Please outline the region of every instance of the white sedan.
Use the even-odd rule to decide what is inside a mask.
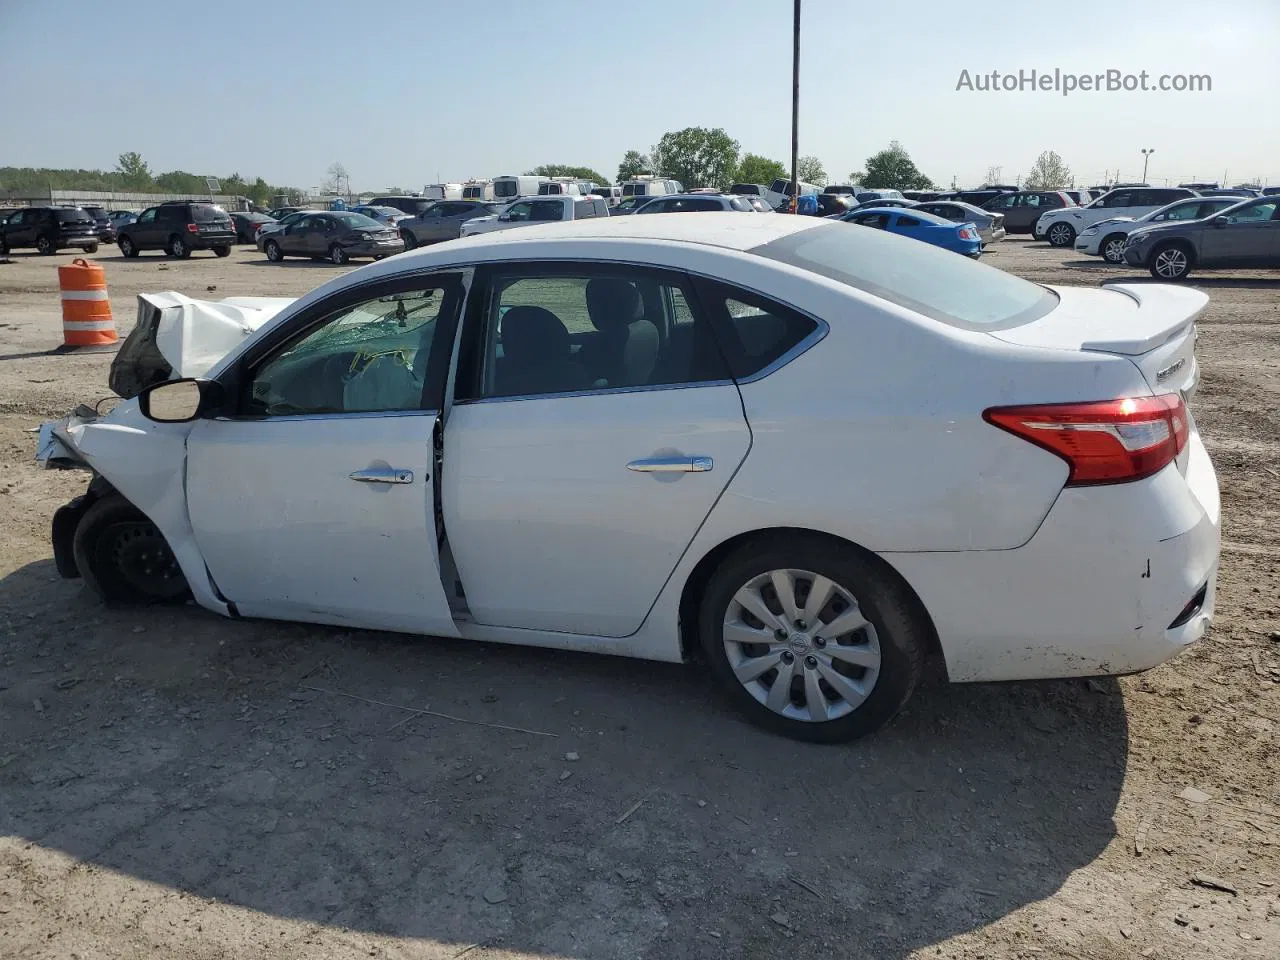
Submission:
[[[305,621],[680,661],[699,657],[750,720],[797,739],[848,740],[884,725],[913,693],[927,656],[940,655],[952,682],[1132,673],[1159,664],[1202,636],[1212,616],[1219,544],[1217,477],[1186,404],[1197,383],[1194,324],[1208,301],[1200,291],[1147,284],[1091,289],[1043,287],[923,243],[818,218],[706,216],[599,218],[445,243],[346,273],[284,308],[193,380],[181,368],[99,419],[70,419],[50,428],[46,447],[97,472],[87,495],[60,509],[53,526],[57,565],[114,603],[187,599],[223,615]]]

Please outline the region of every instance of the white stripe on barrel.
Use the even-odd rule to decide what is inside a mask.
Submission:
[[[103,301],[108,300],[108,292],[105,290],[99,290],[77,291],[65,290],[61,292],[61,299],[65,300],[88,301]]]
[[[109,319],[104,321],[84,321],[64,320],[63,323],[64,332],[95,331],[110,330],[114,330],[114,321]]]

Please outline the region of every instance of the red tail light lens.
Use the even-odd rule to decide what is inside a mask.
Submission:
[[[198,232],[198,225],[194,223],[189,223],[185,225],[188,232],[194,233]]]
[[[989,409],[983,414],[986,421],[1061,457],[1070,467],[1067,486],[1077,486],[1128,482],[1151,476],[1172,462],[1186,445],[1189,429],[1185,406],[1180,395],[1173,394],[1150,397],[1129,398],[1095,403],[1041,405]]]
[[[975,229],[966,225],[960,229],[959,234],[960,238],[967,241],[973,241],[979,239],[979,235]]]

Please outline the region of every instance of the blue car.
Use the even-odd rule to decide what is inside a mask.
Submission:
[[[911,208],[880,207],[859,209],[839,217],[844,222],[881,229],[894,233],[915,238],[976,259],[982,252],[982,241],[976,226],[969,222],[958,223]]]

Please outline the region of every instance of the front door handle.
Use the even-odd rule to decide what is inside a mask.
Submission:
[[[661,457],[633,460],[626,464],[627,469],[634,472],[667,473],[683,473],[708,472],[712,470],[714,466],[713,458],[706,456],[694,456],[692,457]]]
[[[358,482],[369,483],[407,484],[413,483],[414,478],[413,472],[406,469],[387,467],[381,467],[355,471],[349,474],[350,479]]]

